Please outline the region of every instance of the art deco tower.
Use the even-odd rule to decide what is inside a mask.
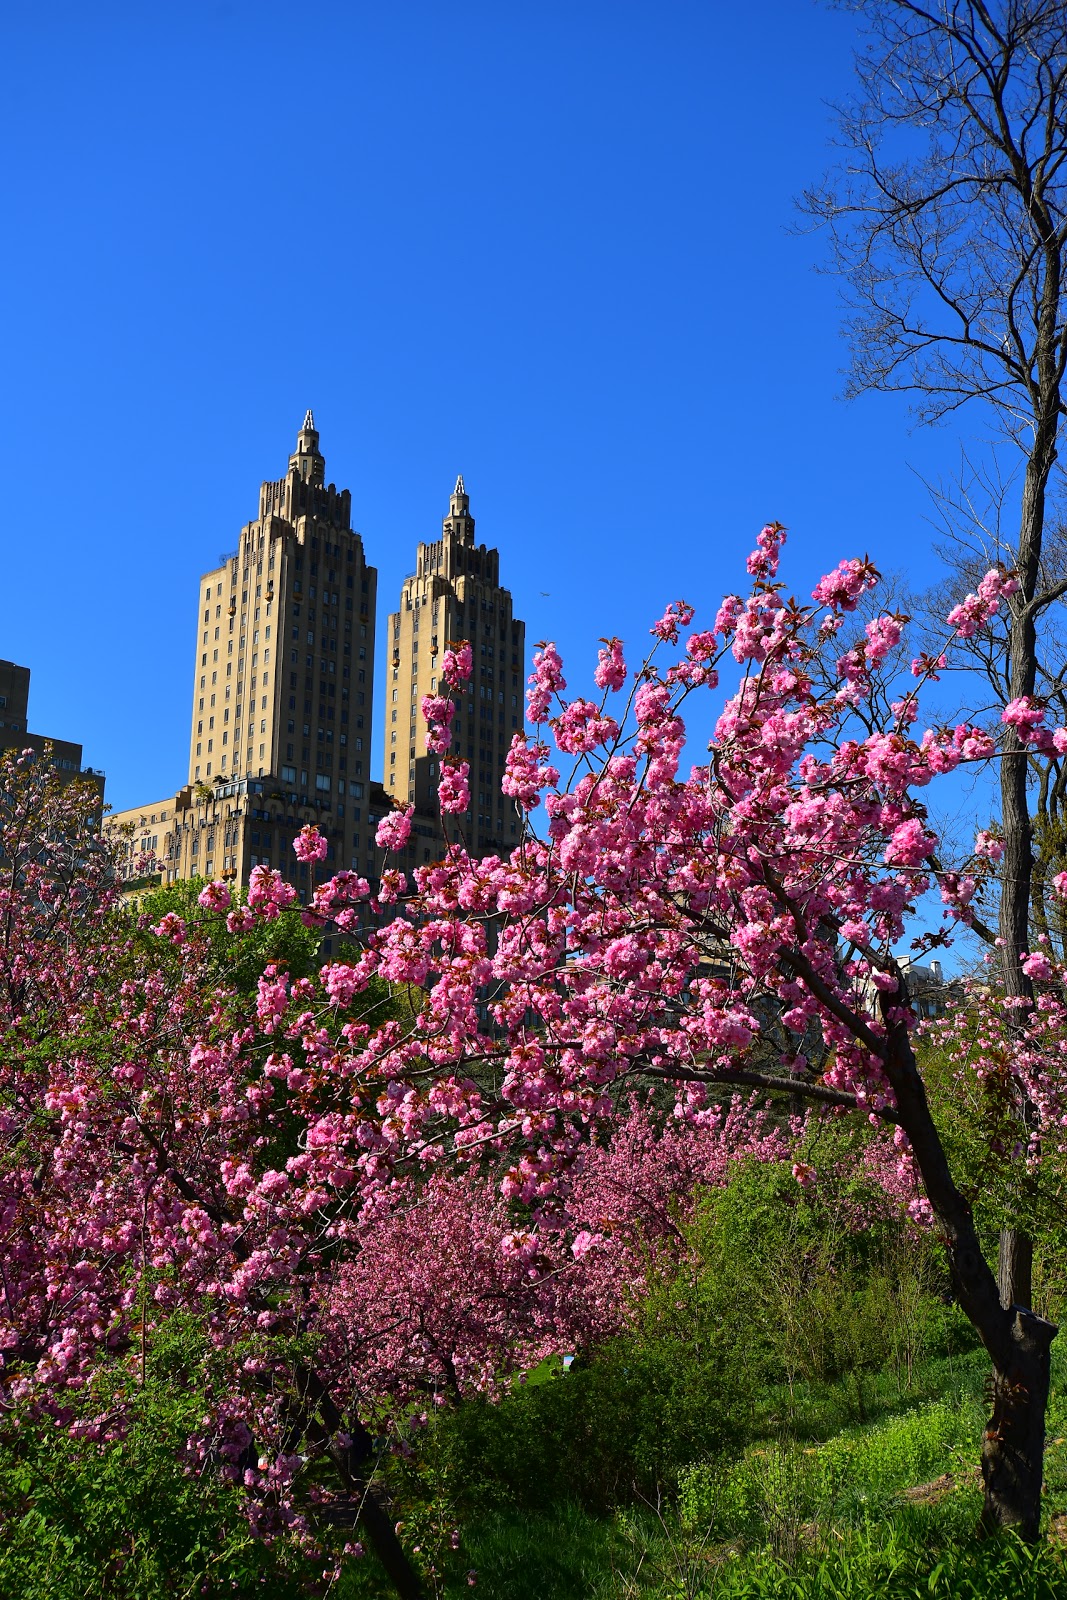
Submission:
[[[366,563],[361,536],[351,528],[351,494],[325,482],[325,464],[312,414],[308,410],[285,476],[261,485],[258,516],[241,530],[239,547],[200,580],[189,764],[189,783],[237,802],[225,808],[229,825],[206,834],[203,849],[183,839],[180,854],[185,876],[195,872],[245,878],[259,860],[294,874],[291,835],[311,813],[331,838],[330,867],[366,871],[374,856],[362,814],[369,775],[377,571]]]
[[[475,544],[475,524],[463,479],[458,477],[438,542],[418,544],[416,571],[404,580],[398,611],[388,618],[388,659],[383,698],[385,730],[384,792],[394,803],[415,804],[418,812],[435,813],[439,758],[425,754],[426,724],[420,710],[422,696],[437,691],[440,656],[450,641],[469,640],[473,655],[473,671],[467,695],[460,697],[453,726],[452,753],[470,762],[471,809],[467,817],[447,819],[450,837],[457,824],[472,855],[509,850],[516,845],[519,831],[514,806],[500,792],[505,757],[514,732],[523,728],[524,624],[513,617],[511,592],[499,585],[499,551]]]

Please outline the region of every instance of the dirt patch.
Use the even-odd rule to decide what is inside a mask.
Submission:
[[[956,1484],[954,1476],[946,1473],[940,1477],[927,1483],[907,1489],[903,1493],[902,1498],[905,1502],[918,1505],[936,1505],[954,1491]]]

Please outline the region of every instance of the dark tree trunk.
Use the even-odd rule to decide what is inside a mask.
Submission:
[[[988,1528],[1003,1520],[996,1508],[1008,1505],[1012,1494],[1022,1494],[1036,1470],[1036,1511],[1018,1520],[1020,1528],[1028,1528],[1040,1512],[1041,1468],[1044,1445],[1044,1408],[1048,1396],[1047,1345],[1043,1381],[1034,1367],[1025,1381],[1020,1373],[1031,1357],[1012,1354],[1007,1370],[994,1369],[995,1410],[982,1455],[987,1501],[982,1523]],[[1004,848],[999,926],[1005,994],[1033,1000],[1033,986],[1022,968],[1023,953],[1031,946],[1030,919],[1034,889],[1033,832],[1028,799],[1028,756],[1013,727],[1007,727],[1000,773]],[[1056,416],[1040,431],[1026,469],[1016,570],[1021,584],[1008,638],[1008,682],[1011,699],[1033,695],[1036,686],[1037,646],[1034,601],[1038,589],[1044,525],[1046,487],[1055,456]],[[1033,1248],[1032,1238],[1017,1228],[1004,1228],[999,1242],[998,1285],[1002,1307],[1030,1309]],[[1042,1406],[1039,1428],[1030,1414],[1033,1402],[1012,1400],[1018,1386],[1024,1395],[1041,1390]],[[1015,1442],[1005,1447],[1013,1464],[1000,1469],[993,1466],[1001,1435]],[[1020,1402],[1028,1420],[1009,1420]],[[1018,1110],[1025,1125],[1031,1109],[1024,1102]],[[1024,1537],[1037,1538],[1035,1521]],[[1037,1450],[1036,1468],[1028,1453]]]
[[[981,1338],[993,1365],[993,1412],[983,1440],[982,1467],[984,1490],[982,1526],[987,1532],[1010,1527],[1032,1542],[1039,1534],[1050,1347],[1058,1329],[1024,1305],[1002,1302],[1001,1285],[983,1255],[970,1205],[956,1187],[932,1116],[906,1027],[887,1018],[886,1070],[895,1093],[900,1122],[907,1136],[941,1232],[958,1301]],[[1024,1286],[1029,1300],[1030,1240],[1013,1232],[1009,1247],[1002,1244],[1001,1263],[1005,1287]],[[882,997],[883,1017],[897,998]]]
[[[1012,725],[1005,728],[1000,778],[1004,854],[1002,863],[999,931],[1006,994],[1032,998],[1032,986],[1021,968],[1022,955],[1030,945],[1029,923],[1033,869],[1033,841],[1028,792],[1029,764],[1027,751]],[[1054,408],[1045,428],[1038,433],[1025,475],[1015,572],[1020,586],[1011,603],[1011,622],[1007,643],[1007,680],[1010,699],[1033,696],[1037,674],[1037,642],[1035,600],[1039,585],[1047,484],[1055,457],[1056,416]]]
[[[389,1509],[373,1487],[364,1488],[360,1504],[358,1520],[400,1600],[425,1600],[423,1587],[400,1542]]]
[[[326,1386],[312,1368],[302,1367],[296,1371],[297,1386],[304,1399],[304,1407],[300,1422],[309,1435],[320,1439],[333,1463],[342,1487],[354,1502],[356,1516],[400,1600],[424,1600],[423,1584],[401,1545],[386,1499],[372,1481],[374,1442],[365,1426],[357,1419],[343,1417]]]
[[[1049,1389],[1051,1343],[1057,1331],[1055,1325],[1016,1304],[1006,1312],[1010,1320],[1005,1348],[1000,1358],[994,1361],[992,1415],[983,1440],[981,1465],[984,1487],[984,1502],[981,1525],[986,1534],[1013,1527],[1025,1541],[1034,1542],[1039,1538],[1046,1409]]]

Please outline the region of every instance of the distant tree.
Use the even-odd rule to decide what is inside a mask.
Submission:
[[[155,960],[165,960],[167,951],[175,962],[176,954],[149,932],[167,913],[181,917],[204,943],[202,956],[206,974],[216,983],[230,987],[254,1001],[260,975],[268,964],[277,963],[294,981],[315,971],[321,958],[322,932],[319,926],[307,926],[297,905],[284,908],[273,921],[252,920],[250,927],[234,936],[220,919],[205,918],[199,897],[209,880],[197,877],[152,890],[134,900],[128,915],[140,930],[140,941],[153,949]],[[246,896],[238,892],[232,896],[234,904],[243,904]]]

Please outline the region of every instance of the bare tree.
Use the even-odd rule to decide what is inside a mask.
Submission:
[[[964,454],[960,469],[951,481],[929,485],[941,539],[933,546],[947,573],[928,593],[912,601],[924,650],[936,653],[944,637],[944,616],[965,590],[973,590],[992,565],[1011,567],[1015,559],[1017,495],[1012,476],[1002,474],[996,453],[977,465]],[[1067,868],[1067,763],[1062,756],[1028,750],[1032,861],[1028,947],[1042,934],[1058,945],[1060,956],[1067,955],[1067,923],[1061,902],[1050,899],[1051,877]],[[1036,695],[1048,705],[1051,719],[1060,726],[1067,724],[1067,604],[1063,599],[1067,577],[1067,524],[1061,503],[1047,510],[1034,606]],[[995,616],[989,628],[958,644],[953,671],[963,676],[949,714],[960,715],[964,707],[1001,740],[1006,732],[999,715],[1011,696],[1010,665],[1013,619],[1010,613]],[[975,931],[992,944],[996,936],[987,911]]]
[[[852,396],[871,390],[908,392],[920,421],[934,422],[975,401],[1020,453],[1022,469],[1008,561],[1021,585],[1011,601],[1001,660],[989,665],[1001,703],[1038,692],[1038,621],[1067,589],[1067,577],[1045,558],[1047,506],[1064,406],[1067,215],[1067,9],[1066,0],[838,0],[862,19],[863,43],[856,57],[858,94],[837,112],[841,160],[831,175],[804,196],[804,211],[830,231],[833,267],[846,281],[852,361],[847,391]],[[1005,990],[1009,995],[1034,998],[1021,961],[1028,941],[1036,851],[1028,797],[1029,758],[1013,727],[1004,728],[999,771],[1004,852],[998,922]],[[1032,1245],[1024,1232],[1006,1228],[1001,1237],[999,1285],[1003,1302],[1030,1312]]]

